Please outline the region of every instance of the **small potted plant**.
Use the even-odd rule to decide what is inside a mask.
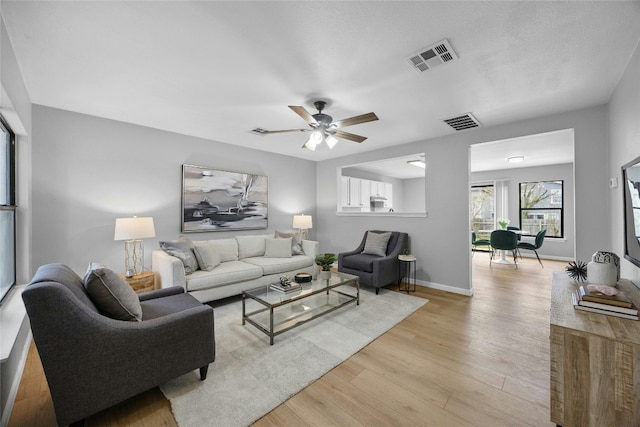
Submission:
[[[325,253],[316,256],[315,262],[321,269],[319,277],[322,279],[327,280],[330,278],[331,274],[330,270],[332,265],[337,259],[336,255],[333,253]]]

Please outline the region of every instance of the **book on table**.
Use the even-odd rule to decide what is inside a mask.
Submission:
[[[575,309],[612,316],[633,320],[639,320],[637,308],[628,309],[610,305],[594,303],[589,301],[582,301],[580,298],[580,294],[577,289],[572,295],[572,302]],[[622,312],[619,310],[624,310],[629,312]],[[631,314],[634,312],[635,310],[635,314]]]
[[[302,287],[299,283],[290,281],[290,282],[283,283],[279,282],[272,283],[269,285],[270,289],[280,292],[286,293],[293,292],[298,290]]]
[[[615,295],[606,295],[602,293],[598,292],[589,291],[588,287],[580,285],[578,289],[579,295],[581,300],[610,305],[628,308],[635,308],[633,303],[623,292],[619,292]]]

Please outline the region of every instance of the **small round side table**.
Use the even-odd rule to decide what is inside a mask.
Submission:
[[[405,255],[403,254],[398,256],[399,264],[399,272],[398,289],[399,291],[414,292],[416,291],[416,257],[412,255]],[[402,286],[403,280],[406,276],[406,282],[404,282],[404,289]]]

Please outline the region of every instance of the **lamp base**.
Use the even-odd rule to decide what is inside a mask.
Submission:
[[[125,242],[125,277],[131,277],[144,271],[144,246],[142,240],[129,240]]]

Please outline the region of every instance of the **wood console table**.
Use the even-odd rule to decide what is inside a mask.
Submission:
[[[640,426],[640,321],[623,319],[611,316],[574,310],[570,296],[579,284],[570,280],[564,272],[556,271],[553,277],[551,300],[550,333],[550,411],[551,421],[563,427]],[[630,281],[622,279],[617,286],[640,307],[640,291]]]

